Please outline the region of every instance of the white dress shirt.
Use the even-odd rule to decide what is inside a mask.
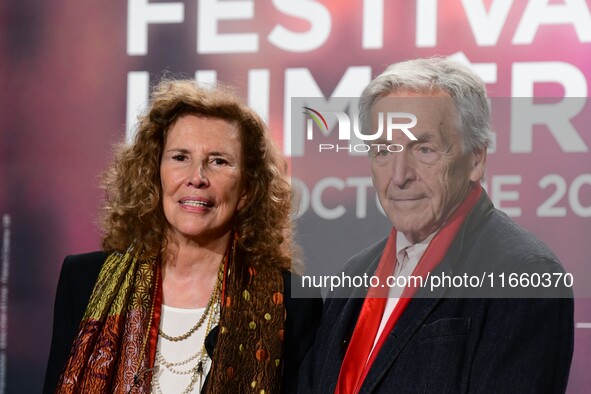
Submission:
[[[429,235],[426,239],[419,243],[415,244],[411,244],[407,239],[402,232],[397,232],[396,240],[397,262],[394,269],[393,276],[396,277],[402,276],[407,277],[411,276],[419,261],[436,233]],[[374,348],[399,300],[399,297],[404,289],[391,286],[385,308],[377,334],[374,340]],[[371,359],[371,351],[369,356]]]

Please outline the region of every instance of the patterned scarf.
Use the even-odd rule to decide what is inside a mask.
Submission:
[[[144,259],[128,252],[124,254],[115,252],[109,255],[100,272],[69,357],[56,389],[56,393],[150,393],[162,298],[161,272],[160,263],[154,259]],[[224,259],[224,278],[219,332],[207,385],[207,393],[245,392],[254,388],[258,393],[279,393],[282,369],[285,310],[283,302],[283,282],[280,270],[271,268],[257,269],[249,265],[243,253],[236,249],[236,236]]]

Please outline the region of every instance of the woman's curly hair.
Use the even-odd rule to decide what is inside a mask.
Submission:
[[[251,255],[251,265],[274,265],[286,269],[291,268],[290,249],[291,228],[290,217],[290,187],[285,178],[286,164],[271,140],[267,127],[258,115],[241,101],[229,88],[218,85],[214,87],[203,87],[193,80],[164,80],[152,89],[151,103],[146,113],[140,117],[135,137],[132,145],[121,144],[116,147],[114,160],[103,176],[103,186],[106,191],[106,197],[101,211],[100,224],[102,231],[102,249],[110,251],[125,251],[131,246],[146,256],[156,256],[166,248],[166,230],[168,225],[162,206],[162,191],[160,175],[160,164],[167,135],[174,123],[182,116],[193,115],[224,120],[238,126],[242,148],[242,178],[246,188],[247,198],[246,204],[235,216],[235,228],[238,234],[239,246]]]

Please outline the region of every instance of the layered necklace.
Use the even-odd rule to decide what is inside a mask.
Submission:
[[[182,335],[176,336],[168,335],[159,328],[158,333],[160,337],[164,340],[178,344],[187,340],[205,324],[206,324],[203,343],[196,353],[185,359],[180,361],[172,362],[164,358],[159,348],[156,351],[156,365],[179,377],[190,375],[190,381],[187,387],[182,392],[182,394],[190,394],[194,389],[196,384],[199,383],[199,391],[203,385],[203,378],[206,365],[209,359],[205,346],[205,339],[213,327],[218,324],[220,316],[220,301],[223,277],[224,261],[222,261],[218,275],[218,279],[203,313],[195,325]],[[152,378],[152,392],[158,394],[162,394],[163,392],[159,379],[160,374]]]

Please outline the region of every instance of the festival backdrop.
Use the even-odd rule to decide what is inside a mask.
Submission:
[[[585,101],[591,81],[591,0],[202,0],[54,1],[10,0],[0,3],[0,76],[2,83],[0,110],[0,212],[2,227],[0,283],[0,393],[33,393],[41,390],[50,341],[54,295],[61,264],[66,255],[99,249],[100,236],[96,221],[101,198],[100,175],[112,156],[112,145],[132,136],[137,113],[145,107],[150,87],[164,75],[194,77],[207,84],[219,80],[234,86],[268,122],[274,137],[288,159],[293,160],[292,179],[300,194],[297,204],[298,239],[306,265],[321,268],[325,262],[341,264],[354,253],[387,234],[390,225],[377,206],[366,161],[344,172],[327,163],[324,167],[295,166],[304,154],[304,134],[292,130],[292,116],[304,117],[300,108],[292,109],[292,97],[354,97],[390,63],[412,58],[437,55],[448,56],[470,65],[485,80],[490,96],[507,103],[496,123],[496,145],[489,152],[486,186],[495,204],[549,245],[573,276],[576,295],[576,341],[568,393],[591,392],[591,304],[589,297],[591,238],[591,144],[589,106]],[[508,104],[520,96],[520,105]]]

